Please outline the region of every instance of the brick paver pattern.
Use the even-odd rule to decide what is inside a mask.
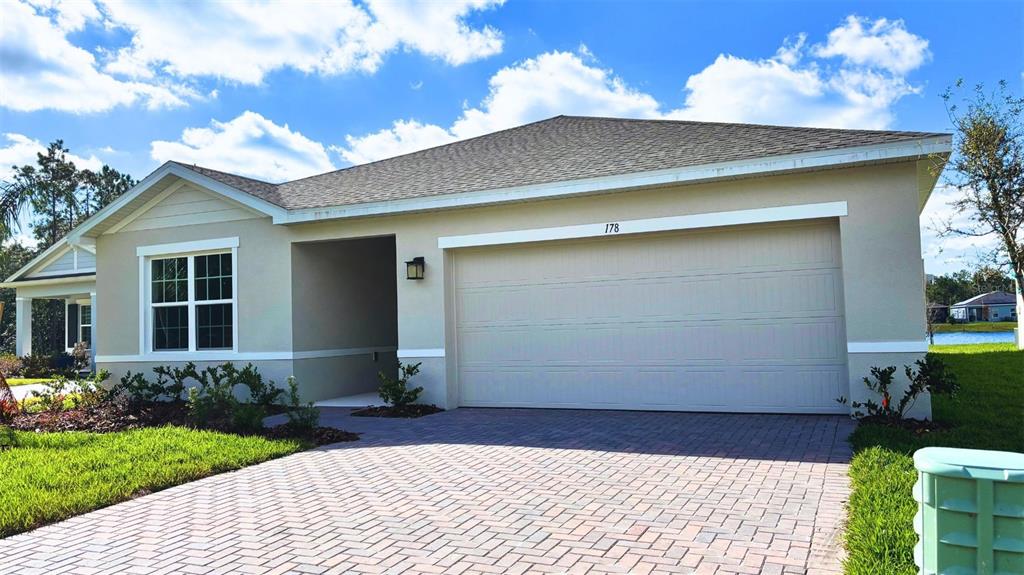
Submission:
[[[126,573],[132,574],[423,573],[578,573],[769,574],[839,573],[839,533],[846,499],[849,419],[835,416],[701,414],[586,411],[460,409],[414,420],[352,418],[338,409],[323,419],[363,434],[361,441],[329,446],[172,488],[0,541],[0,570],[4,575]]]

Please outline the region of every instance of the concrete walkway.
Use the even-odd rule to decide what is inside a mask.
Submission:
[[[5,574],[68,573],[251,573],[704,573],[794,574],[839,572],[839,532],[847,490],[848,435],[853,425],[845,417],[532,410],[461,409],[412,420],[353,418],[341,409],[325,411],[323,420],[364,434],[360,441],[334,445],[180,486],[0,541],[0,563]]]

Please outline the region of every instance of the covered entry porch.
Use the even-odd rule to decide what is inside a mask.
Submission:
[[[37,353],[70,352],[78,342],[84,342],[90,351],[90,364],[94,363],[95,355],[94,341],[96,330],[94,319],[96,315],[96,286],[94,273],[54,278],[34,278],[18,279],[0,284],[0,287],[15,289],[15,308],[4,313],[13,313],[15,318],[15,352],[20,358]],[[40,342],[46,349],[40,349],[34,344],[33,315],[33,304],[38,301],[60,301],[63,330],[59,342]]]
[[[398,335],[397,322],[397,268],[394,235],[292,243],[292,341],[293,371],[304,398],[318,402],[341,402],[353,407],[364,407],[372,403],[378,387],[378,372],[396,372]]]

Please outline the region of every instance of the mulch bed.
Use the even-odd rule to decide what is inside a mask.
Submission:
[[[98,433],[107,433],[149,427],[169,425],[192,427],[187,415],[187,408],[184,402],[156,402],[133,409],[119,403],[106,403],[90,408],[80,408],[55,412],[20,413],[8,424],[8,428],[30,432],[56,432],[79,431]],[[328,427],[317,427],[314,431],[312,437],[300,436],[292,431],[286,423],[262,430],[260,435],[272,439],[306,439],[312,441],[316,446],[360,439],[358,434]],[[231,433],[228,422],[211,422],[207,429]]]
[[[952,425],[929,420],[913,419],[905,419],[895,423],[889,420],[878,417],[864,417],[859,420],[860,423],[871,423],[881,425],[903,428],[918,436],[922,436],[934,432],[950,429]]]
[[[445,411],[435,405],[414,404],[398,407],[368,407],[351,412],[351,416],[366,417],[401,418],[416,418]]]

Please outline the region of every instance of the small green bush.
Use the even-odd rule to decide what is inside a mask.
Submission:
[[[28,378],[47,378],[55,374],[51,361],[51,356],[43,354],[36,353],[25,356],[21,358],[22,367],[21,372],[22,376]]]
[[[398,365],[399,378],[395,378],[383,372],[378,372],[378,377],[380,384],[378,391],[382,400],[388,405],[396,408],[415,403],[423,391],[422,387],[408,389],[408,381],[419,372],[421,363],[403,365],[399,360]]]
[[[286,406],[286,413],[288,420],[288,426],[296,433],[302,435],[311,435],[319,424],[319,412],[315,407],[314,402],[302,403],[298,391],[298,386],[294,377],[288,377],[288,402]]]
[[[263,421],[267,416],[267,411],[265,407],[261,405],[253,403],[238,403],[233,406],[231,413],[231,426],[233,431],[237,433],[250,435],[255,434],[263,429]]]

